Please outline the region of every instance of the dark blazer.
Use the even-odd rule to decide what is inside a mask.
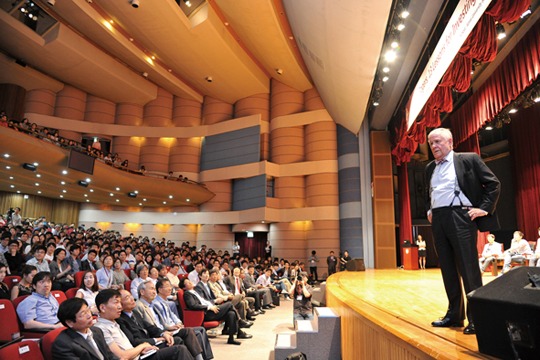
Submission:
[[[90,344],[79,334],[75,331],[71,329],[66,329],[60,333],[54,342],[52,347],[54,360],[70,360],[74,359],[89,360],[99,360]],[[96,327],[91,328],[94,340],[106,360],[114,360],[119,359],[110,350],[104,338],[102,330]]]
[[[186,304],[186,307],[190,310],[201,310],[206,311],[207,309],[205,305],[203,305],[195,295],[186,290],[184,290],[184,300]]]
[[[204,285],[201,280],[195,287],[194,290],[198,292],[203,298],[214,303],[215,299],[216,299],[215,296],[211,290],[212,289],[206,289]],[[208,292],[209,290],[209,294]]]
[[[160,337],[163,331],[157,327],[152,325],[145,327],[138,321],[140,320],[135,321],[123,312],[122,311],[121,317],[115,320],[120,326],[121,330],[125,333],[129,340],[131,344],[135,347],[142,343],[147,342],[152,345],[155,345],[155,341],[154,338]]]
[[[93,269],[90,268],[89,260],[83,260],[82,262],[81,260],[81,265],[80,270],[83,271],[88,271]],[[93,270],[96,271],[98,270],[97,266],[96,266],[95,262],[92,264],[94,268]]]
[[[459,186],[464,195],[471,201],[473,207],[481,209],[488,212],[487,216],[476,218],[475,221],[479,230],[483,232],[496,230],[500,228],[495,211],[500,192],[500,182],[490,169],[476,153],[454,153],[454,165]],[[430,186],[430,181],[436,165],[435,161],[431,161],[426,168],[426,201],[425,205],[427,210],[431,209]]]

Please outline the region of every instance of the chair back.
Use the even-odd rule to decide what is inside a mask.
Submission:
[[[0,327],[0,342],[5,343],[9,342],[19,337],[20,337],[20,331],[19,324],[17,316],[14,305],[10,300],[6,299],[0,299],[0,319],[2,319],[2,324]]]
[[[12,344],[0,349],[0,359],[13,360],[44,360],[43,356],[40,350],[38,342],[34,341],[23,341]]]
[[[16,284],[17,284],[21,281],[21,277],[17,275],[9,275],[4,278],[4,282],[8,287],[10,291]]]
[[[44,358],[44,360],[53,360],[52,347],[53,344],[56,338],[60,333],[61,332],[67,328],[63,327],[62,328],[58,328],[50,331],[41,338],[41,350],[43,354]]]
[[[80,271],[76,273],[75,274],[74,278],[75,282],[75,286],[76,288],[80,288],[81,285],[83,280],[83,277],[86,271]]]
[[[65,293],[66,298],[69,299],[75,297],[76,294],[79,289],[75,287],[73,288],[68,289]]]
[[[59,305],[64,301],[67,300],[66,294],[63,291],[59,290],[53,290],[52,292],[51,290],[51,295],[53,295],[57,301]]]

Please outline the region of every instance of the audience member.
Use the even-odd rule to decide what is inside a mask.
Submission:
[[[48,329],[57,328],[62,326],[57,317],[58,303],[55,297],[51,294],[52,282],[52,276],[50,272],[43,272],[36,273],[32,281],[32,284],[34,288],[34,292],[20,303],[17,308],[17,314],[25,329]]]
[[[534,254],[533,255],[529,261],[529,265],[532,267],[536,266],[539,267],[540,267],[540,226],[537,230],[539,237],[536,242]]]
[[[9,300],[10,298],[10,292],[8,286],[3,282],[6,276],[7,272],[7,265],[3,263],[0,263],[0,299],[5,299]]]
[[[99,289],[98,282],[95,274],[91,271],[86,271],[83,276],[83,280],[79,288],[76,293],[75,297],[81,298],[85,300],[92,314],[97,314],[98,312],[97,308],[95,304],[95,299],[98,293]]]
[[[26,295],[31,295],[33,291],[32,285],[32,281],[34,277],[37,273],[37,268],[32,265],[24,265],[21,272],[21,281],[13,286],[11,293],[11,301],[18,297]]]
[[[74,287],[74,278],[70,274],[71,270],[71,266],[65,260],[66,256],[66,252],[64,248],[59,248],[54,251],[53,261],[49,265],[51,274],[53,278],[53,290],[60,290],[65,292],[68,289]]]
[[[37,245],[34,249],[34,254],[33,252],[34,257],[27,261],[26,264],[35,266],[37,268],[38,272],[50,272],[49,264],[48,262],[44,260],[44,257],[46,252],[46,248],[42,245]]]

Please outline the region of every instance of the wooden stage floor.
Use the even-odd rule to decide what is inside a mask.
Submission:
[[[432,321],[444,315],[448,305],[439,269],[417,270],[377,270],[369,269],[364,272],[342,272],[332,276],[327,282],[327,302],[329,307],[336,307],[342,317],[355,317],[358,313],[364,323],[371,322],[378,329],[382,329],[408,343],[427,356],[416,356],[422,358],[455,359],[494,359],[479,353],[475,335],[464,335],[461,328],[435,328],[430,325]],[[357,325],[348,327],[344,318],[343,321],[342,335],[349,328],[358,333]],[[482,283],[486,284],[496,278],[485,272]],[[352,334],[348,341],[356,342]],[[348,358],[345,350],[343,360]]]

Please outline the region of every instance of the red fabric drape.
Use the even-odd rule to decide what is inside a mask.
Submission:
[[[400,251],[403,247],[404,240],[408,240],[414,242],[412,235],[412,220],[410,206],[410,200],[408,180],[408,173],[407,164],[405,163],[398,167],[398,180],[399,194],[400,228],[399,233],[400,231]]]
[[[456,152],[474,152],[480,155],[480,148],[479,144],[478,133],[475,133],[470,137],[466,140],[460,143],[455,149]]]
[[[510,150],[513,160],[516,197],[516,214],[519,229],[525,234],[525,238],[530,241],[536,240],[538,236],[537,230],[540,225],[540,111],[540,103],[517,112],[510,125]]]
[[[490,121],[505,107],[518,96],[530,85],[535,81],[540,73],[540,20],[534,25],[492,75],[471,97],[460,109],[452,114],[449,119],[454,137],[454,143],[458,144],[477,132],[486,122]]]

